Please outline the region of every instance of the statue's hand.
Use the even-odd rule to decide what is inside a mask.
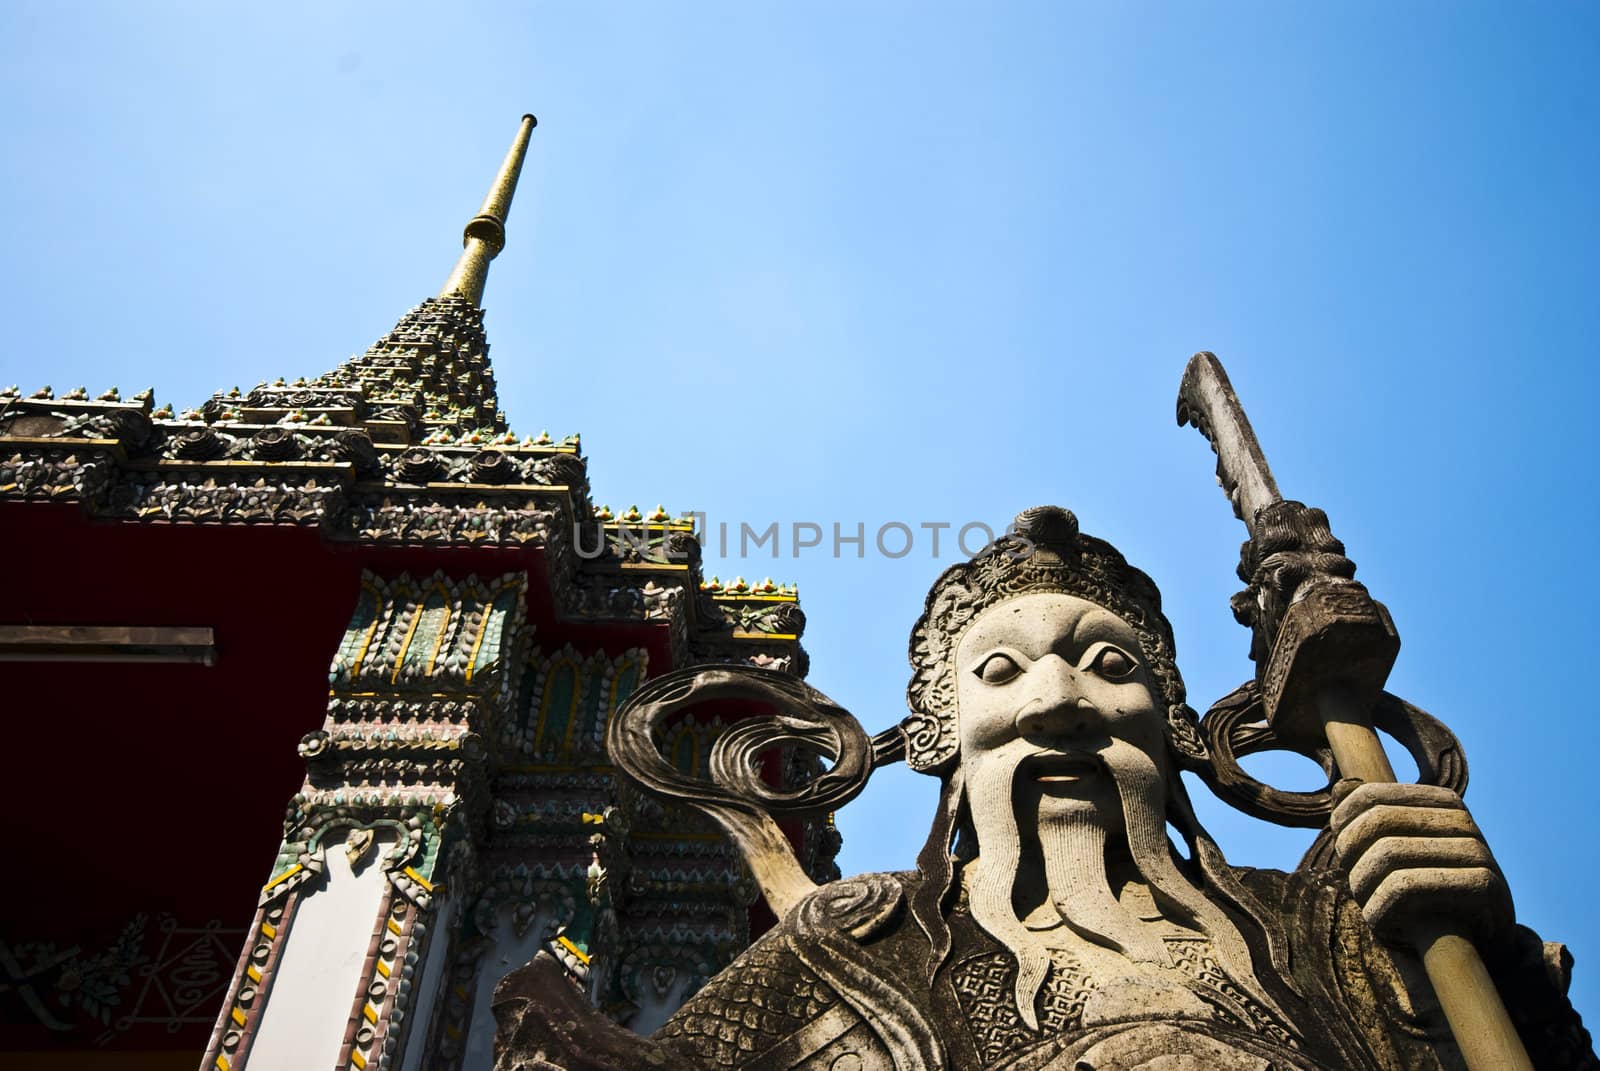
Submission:
[[[1461,927],[1482,942],[1507,932],[1515,919],[1510,891],[1482,835],[1458,794],[1447,788],[1416,784],[1348,782],[1335,787],[1341,798],[1330,817],[1337,855],[1347,872],[1351,889],[1372,929],[1388,939],[1414,940],[1433,929]]]

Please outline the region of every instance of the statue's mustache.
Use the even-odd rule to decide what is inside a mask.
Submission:
[[[1029,781],[1046,784],[1060,784],[1076,782],[1097,775],[1109,773],[1106,763],[1097,751],[1075,749],[1042,751],[1025,757],[1017,763],[1013,776],[1013,782]]]

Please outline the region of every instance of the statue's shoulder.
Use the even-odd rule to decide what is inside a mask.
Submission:
[[[792,936],[782,924],[768,931],[725,968],[706,982],[655,1034],[655,1038],[693,1057],[707,1067],[738,1067],[753,1054],[764,1053],[805,1026],[825,1016],[838,1005],[839,995],[797,956]]]
[[[776,925],[697,991],[653,1037],[714,1067],[743,1067],[753,1054],[771,1054],[803,1041],[808,1048],[820,1039],[852,1034],[861,1025],[861,1014],[840,990],[855,990],[849,966],[872,972],[887,965],[876,962],[888,948],[884,941],[905,930],[905,903],[921,882],[915,873],[872,873],[842,879],[823,885],[796,904]]]
[[[857,941],[867,943],[897,929],[904,916],[904,906],[921,886],[922,876],[914,871],[862,874],[840,879],[819,887],[793,907],[783,919],[783,929],[798,936],[816,938],[846,932]]]
[[[765,981],[773,972],[805,975],[808,948],[839,938],[848,938],[854,943],[870,947],[905,927],[905,906],[923,881],[916,871],[861,874],[824,884],[800,900],[770,929],[698,991],[698,995]]]

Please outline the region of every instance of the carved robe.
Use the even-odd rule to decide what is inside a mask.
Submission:
[[[1014,1006],[1012,957],[976,924],[959,898],[946,914],[953,944],[931,987],[926,977],[930,942],[905,907],[921,878],[914,873],[867,875],[823,887],[695,995],[650,1040],[635,1037],[589,1010],[575,992],[552,994],[557,972],[538,961],[507,978],[496,997],[502,1071],[621,1071],[634,1068],[859,1071],[1000,1071],[1445,1071],[1461,1064],[1436,1007],[1413,1007],[1394,961],[1375,941],[1337,873],[1239,870],[1240,882],[1280,924],[1287,939],[1294,988],[1274,979],[1266,987],[1288,1021],[1258,1004],[1224,975],[1198,935],[1175,932],[1164,940],[1176,966],[1154,985],[1125,981],[1109,986],[1065,955],[1058,955],[1036,1002],[1039,1030],[1026,1027]],[[1586,1033],[1564,995],[1570,958],[1521,927],[1489,963],[1537,1068],[1599,1068]],[[1268,958],[1258,925],[1238,918],[1258,963]]]

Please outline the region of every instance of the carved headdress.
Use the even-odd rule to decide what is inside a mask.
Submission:
[[[1166,735],[1171,751],[1182,765],[1193,768],[1208,758],[1194,712],[1186,704],[1184,687],[1177,669],[1171,627],[1161,611],[1159,590],[1147,575],[1130,565],[1110,543],[1080,533],[1075,514],[1058,506],[1038,506],[1017,514],[1013,528],[968,562],[956,564],[942,574],[927,596],[924,612],[913,629],[909,654],[914,673],[907,691],[911,713],[901,724],[906,739],[908,764],[917,771],[944,774],[953,765],[958,749],[954,651],[965,629],[983,612],[1009,599],[1032,593],[1062,593],[1084,598],[1110,610],[1129,623],[1138,635],[1144,656],[1167,707]]]

